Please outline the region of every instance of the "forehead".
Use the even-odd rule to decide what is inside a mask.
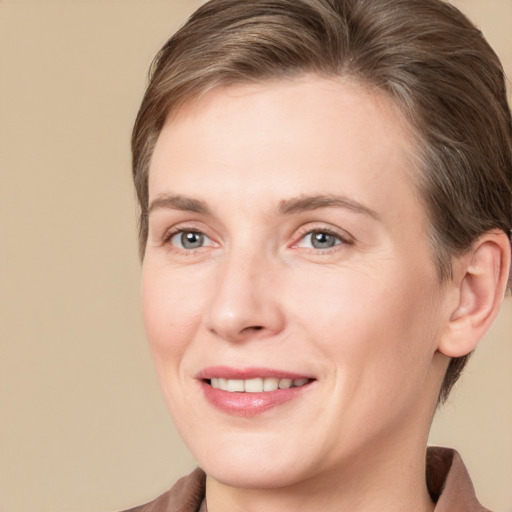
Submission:
[[[187,179],[195,192],[201,192],[194,186],[200,176],[201,181],[215,180],[215,174],[222,173],[227,191],[235,192],[237,182],[248,192],[246,185],[252,181],[253,188],[267,180],[273,181],[277,175],[290,175],[296,179],[300,176],[303,185],[315,186],[343,178],[343,186],[350,188],[350,181],[359,182],[374,188],[384,181],[401,181],[401,186],[409,187],[408,194],[415,193],[415,187],[411,186],[415,172],[415,132],[391,99],[386,95],[354,80],[306,75],[295,79],[218,87],[192,99],[166,120],[157,142],[150,167],[149,186],[150,197],[168,185],[171,178],[175,187],[186,186]]]

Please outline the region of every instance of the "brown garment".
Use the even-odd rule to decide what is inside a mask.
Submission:
[[[201,469],[197,468],[187,476],[181,478],[174,484],[172,488],[154,500],[147,504],[124,511],[125,512],[207,512],[205,497],[205,491],[206,475]]]
[[[445,448],[432,447],[427,450],[427,458],[426,475],[428,488],[434,502],[436,502],[435,512],[491,512],[478,502],[468,473],[457,451]],[[126,512],[207,512],[205,497],[205,484],[206,476],[203,471],[198,468],[189,475],[178,480],[172,488],[150,503],[125,511]]]

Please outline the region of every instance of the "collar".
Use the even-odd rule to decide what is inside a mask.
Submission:
[[[466,468],[459,454],[454,450],[446,448],[436,447],[429,447],[427,451],[427,460],[426,471],[427,485],[432,498],[436,503],[435,512],[490,512],[488,508],[483,507],[478,501],[475,494],[474,488]]]

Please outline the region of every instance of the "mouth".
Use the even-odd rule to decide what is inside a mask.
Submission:
[[[197,376],[204,394],[208,402],[221,412],[237,416],[251,417],[289,401],[297,399],[313,387],[317,379],[304,375],[266,369],[248,369],[240,370],[224,367],[217,367],[204,370]]]

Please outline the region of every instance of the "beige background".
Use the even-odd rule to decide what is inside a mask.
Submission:
[[[151,499],[194,464],[176,435],[159,394],[144,337],[139,308],[139,278],[135,230],[136,208],[130,180],[129,135],[152,55],[199,2],[188,0],[49,1],[0,0],[0,207],[1,211],[0,354],[0,512],[102,512],[118,510]],[[495,510],[512,511],[512,304],[509,298],[496,325],[472,361],[454,398],[437,418],[431,441],[456,447],[463,453],[482,501]],[[512,74],[512,0],[460,0],[457,4],[481,26]]]

